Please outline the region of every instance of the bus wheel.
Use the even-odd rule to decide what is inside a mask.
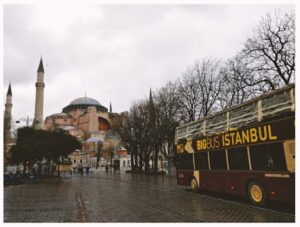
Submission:
[[[267,196],[266,192],[264,188],[261,184],[256,181],[251,181],[248,186],[248,195],[251,201],[254,205],[263,206],[265,205],[267,200]]]
[[[191,188],[193,192],[198,192],[199,190],[197,181],[194,177],[193,179],[192,177],[191,181],[190,185],[191,183]]]

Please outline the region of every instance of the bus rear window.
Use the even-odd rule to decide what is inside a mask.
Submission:
[[[226,160],[225,150],[217,150],[215,151],[211,151],[209,152],[210,160],[210,165],[211,169],[221,169],[219,170],[227,169]]]
[[[252,167],[253,170],[260,170],[279,171],[287,171],[286,164],[284,153],[283,144],[281,143],[271,143],[269,144],[265,144],[250,146],[250,151]]]
[[[249,165],[247,152],[247,148],[245,147],[241,147],[237,148],[232,148],[227,150],[228,156],[229,165],[229,169],[234,170],[249,170]]]
[[[175,165],[177,170],[193,170],[193,158],[192,154],[189,154],[185,153],[183,154],[177,154],[175,160]]]
[[[200,153],[195,153],[195,168],[198,169],[203,169],[201,170],[205,169],[204,170],[208,169],[208,156],[206,152],[202,152]]]

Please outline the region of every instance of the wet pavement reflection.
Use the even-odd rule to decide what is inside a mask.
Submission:
[[[65,177],[59,180],[54,180],[47,182],[39,182],[32,184],[15,185],[4,187],[4,221],[7,222],[294,222],[295,218],[294,214],[255,207],[234,201],[225,200],[219,196],[212,196],[205,193],[192,193],[187,187],[177,186],[175,177],[169,176],[160,176],[133,174],[107,174],[100,172],[94,172],[87,176],[74,175]]]

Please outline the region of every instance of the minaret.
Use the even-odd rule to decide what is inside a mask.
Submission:
[[[11,130],[12,106],[12,97],[11,84],[9,83],[8,91],[7,92],[5,108],[4,119],[4,140],[11,138],[11,134],[10,130]],[[6,144],[6,141],[5,142]]]
[[[44,79],[44,71],[42,59],[41,57],[37,73],[37,81],[35,85],[36,87],[35,109],[35,110],[33,126],[36,129],[42,129],[43,127],[43,110],[44,92],[44,86],[45,88]]]
[[[110,106],[109,111],[111,114],[112,110],[112,105],[110,101]]]

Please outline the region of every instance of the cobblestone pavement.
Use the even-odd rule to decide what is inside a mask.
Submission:
[[[181,186],[177,186],[174,177],[162,176],[148,176],[132,174],[127,174],[115,175],[100,173],[94,174],[87,176],[73,176],[54,181],[39,182],[34,184],[15,185],[4,187],[4,222],[295,222],[295,215],[250,206],[234,202],[227,201],[202,194],[191,193]]]

